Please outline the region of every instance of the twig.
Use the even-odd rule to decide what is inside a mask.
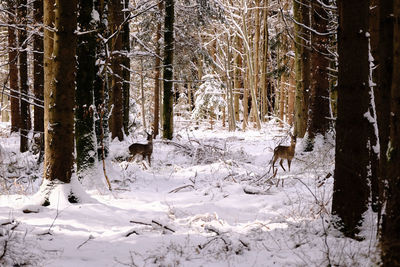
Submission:
[[[186,188],[190,187],[194,189],[194,186],[190,184],[189,185],[185,185],[172,190],[169,192],[167,193],[176,193],[181,190]]]
[[[176,231],[172,229],[167,226],[163,225],[162,224],[157,222],[153,220],[152,219],[152,223],[157,225],[161,227],[174,233]]]
[[[87,240],[85,241],[76,248],[79,249],[90,240],[94,239],[94,237],[90,234]]]

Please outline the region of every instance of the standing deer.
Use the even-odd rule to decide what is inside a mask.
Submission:
[[[274,150],[274,154],[272,160],[272,169],[274,174],[274,165],[276,161],[280,158],[280,163],[279,163],[283,170],[286,171],[283,165],[283,160],[287,158],[289,172],[290,168],[291,162],[294,156],[296,143],[296,136],[291,135],[291,142],[290,146],[285,146],[281,145],[277,146]]]
[[[147,157],[149,164],[150,167],[151,165],[151,157],[153,150],[153,139],[152,134],[150,134],[146,132],[147,136],[147,139],[148,143],[146,144],[135,143],[129,146],[129,151],[133,158],[137,155],[142,155],[142,157],[144,160],[146,156]]]

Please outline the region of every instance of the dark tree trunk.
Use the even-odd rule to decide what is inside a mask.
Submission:
[[[85,172],[83,171],[93,168],[95,162],[97,157],[97,146],[95,136],[94,119],[93,97],[95,73],[95,63],[96,33],[91,31],[95,30],[95,25],[92,21],[93,0],[79,0],[79,9],[78,22],[80,30],[88,33],[80,35],[78,39],[77,56],[76,96],[75,105],[75,120],[76,158],[78,177]]]
[[[96,75],[94,83],[94,100],[97,114],[95,122],[95,130],[98,147],[97,149],[98,159],[101,160],[103,156],[107,158],[109,149],[109,123],[108,119],[109,115],[108,105],[109,99],[109,89],[107,79],[108,75],[107,70],[101,62],[107,62],[108,55],[106,55],[106,43],[99,41],[96,44],[96,62],[95,71]],[[108,19],[106,10],[108,4],[108,0],[95,0],[94,2],[96,11],[98,12],[100,20],[97,23],[98,33],[104,36],[109,36],[108,29],[105,23]]]
[[[51,80],[45,82],[45,120],[47,125],[45,127],[45,152],[44,175],[47,180],[68,183],[70,182],[73,169],[74,135],[74,104],[76,61],[76,47],[77,39],[76,35],[77,25],[77,0],[56,0],[55,5],[51,5],[49,0],[45,8],[45,22],[48,26],[50,21],[46,17],[52,13],[52,9],[55,8],[54,19],[56,31],[53,34],[54,40],[52,64],[45,66],[45,76]],[[45,49],[49,48],[46,44],[47,39],[45,34]],[[51,51],[46,51],[46,54]],[[49,66],[51,69],[49,73]]]
[[[33,89],[35,97],[34,116],[34,129],[35,135],[39,137],[37,144],[42,152],[44,149],[44,110],[42,106],[45,104],[43,103],[44,97],[44,77],[43,38],[40,34],[35,34],[33,37],[33,55],[34,59],[33,66]],[[34,20],[37,25],[41,25],[43,22],[43,0],[35,0],[33,4],[34,10]],[[42,34],[43,32],[42,28],[38,31]]]
[[[369,1],[354,1],[338,0],[339,19],[338,40],[339,68],[338,87],[338,109],[336,129],[336,154],[335,158],[334,187],[332,206],[332,213],[339,217],[339,226],[346,236],[354,237],[358,234],[360,225],[362,221],[362,215],[367,209],[369,193],[367,182],[367,172],[368,158],[367,137],[369,122],[364,116],[369,107],[369,89],[368,78],[369,72],[368,49],[368,40],[367,36],[368,28]]]
[[[379,193],[380,203],[385,201],[386,172],[387,168],[386,164],[387,160],[386,154],[387,150],[387,145],[389,140],[390,110],[390,92],[393,69],[393,25],[394,21],[392,16],[393,12],[393,1],[386,1],[380,0],[378,5],[379,9],[379,47],[381,47],[378,53],[377,76],[378,74],[377,85],[375,91],[375,98],[377,118],[379,134],[380,149],[379,170]]]
[[[379,168],[379,151],[373,148],[377,145],[378,139],[376,129],[376,122],[370,122],[369,133],[369,140],[370,144],[369,148],[370,166],[370,171],[372,202],[372,207],[373,211],[377,212],[380,210],[379,191],[379,176],[378,172]],[[371,78],[374,84],[378,84],[378,71],[377,67],[378,63],[379,41],[379,7],[378,9],[379,0],[370,0],[370,17],[369,21],[370,33],[370,52],[374,60],[370,64],[372,76]],[[372,117],[374,114],[375,116],[376,100],[375,103],[370,103],[369,111]],[[372,89],[374,94],[376,95],[376,86],[373,86]]]
[[[18,19],[20,24],[18,32],[19,38],[19,49],[20,47],[19,56],[19,73],[20,91],[21,95],[20,100],[20,152],[26,152],[28,149],[28,135],[30,128],[31,124],[30,119],[28,92],[29,88],[28,83],[28,76],[27,37],[26,25],[27,9],[27,0],[18,0]]]
[[[308,122],[308,145],[307,150],[313,150],[314,137],[318,134],[325,134],[329,127],[329,122],[328,117],[330,116],[329,107],[329,79],[328,70],[330,63],[328,48],[329,44],[328,23],[329,14],[324,8],[321,3],[314,1],[312,4],[312,28],[317,32],[312,32],[311,39],[313,50],[311,54],[311,80],[310,107]],[[329,5],[329,1],[325,0],[321,0],[323,4]]]
[[[129,22],[128,18],[130,13],[129,9],[129,0],[124,0],[124,15],[124,22],[122,33],[122,48],[123,52],[122,57],[122,64],[124,67],[122,71],[123,82],[122,86],[123,96],[123,126],[125,135],[129,134],[128,129],[129,131],[129,114],[130,92],[130,60],[129,56],[130,48],[130,37]]]
[[[400,204],[400,145],[400,0],[395,0],[393,9],[394,13],[394,23],[395,21],[393,36],[393,71],[391,91],[390,112],[390,135],[387,153],[387,175],[388,185],[386,211],[383,233],[382,256],[383,266],[400,266]]]
[[[161,60],[159,56],[161,56],[161,50],[159,41],[161,38],[161,30],[162,26],[161,21],[161,17],[163,6],[163,1],[158,4],[159,15],[160,14],[157,24],[156,37],[155,41],[156,47],[156,55],[157,55],[155,59],[155,70],[154,93],[154,113],[153,132],[153,136],[154,138],[158,135],[159,131],[160,107],[160,82]]]
[[[122,61],[121,52],[123,47],[122,38],[122,32],[119,30],[123,22],[123,8],[121,0],[111,0],[109,6],[109,10],[110,26],[111,34],[115,34],[112,40],[111,55],[111,68],[113,72],[112,76],[111,87],[111,102],[113,106],[112,110],[110,130],[111,130],[112,138],[113,139],[117,137],[119,141],[123,141],[123,97],[122,82],[123,84],[122,75],[122,69],[121,65]]]
[[[165,0],[165,10],[164,33],[164,56],[163,67],[164,65],[163,74],[164,83],[163,110],[163,137],[167,139],[172,139],[173,135],[173,69],[174,45],[174,0]]]
[[[10,26],[8,28],[8,44],[9,70],[9,86],[11,90],[11,100],[10,98],[11,106],[11,132],[19,132],[20,120],[19,94],[18,75],[18,60],[17,43],[18,43],[16,31],[14,27]],[[15,18],[16,8],[16,4],[14,0],[8,0],[8,12],[9,10],[8,19],[8,25],[14,25],[16,21]]]

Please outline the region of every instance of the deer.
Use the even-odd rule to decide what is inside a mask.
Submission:
[[[283,165],[283,160],[286,159],[288,163],[288,168],[290,172],[290,168],[291,162],[294,156],[296,143],[296,136],[294,136],[290,134],[291,138],[291,142],[290,146],[285,146],[281,145],[277,146],[274,150],[274,154],[272,160],[272,169],[274,174],[274,165],[276,161],[280,158],[280,163],[279,163],[283,170],[286,171],[286,170]]]
[[[147,136],[147,138],[148,144],[134,143],[129,146],[129,151],[133,158],[137,155],[142,155],[143,160],[147,157],[149,164],[150,167],[151,165],[151,157],[153,150],[153,135],[146,132]]]

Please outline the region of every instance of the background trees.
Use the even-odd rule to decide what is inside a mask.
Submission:
[[[308,151],[312,151],[314,138],[318,135],[336,134],[336,160],[333,211],[340,219],[345,234],[356,238],[363,213],[369,206],[368,197],[373,189],[373,201],[377,202],[377,180],[374,169],[379,168],[379,201],[373,210],[387,206],[386,228],[382,230],[389,245],[397,236],[389,234],[396,230],[397,211],[393,204],[397,201],[396,143],[397,129],[397,85],[398,23],[391,14],[397,15],[398,2],[372,0],[360,2],[337,1],[324,0],[320,1],[290,0],[220,1],[169,0],[162,3],[158,1],[98,0],[67,3],[57,2],[56,14],[53,10],[54,1],[8,1],[1,3],[2,29],[7,28],[7,43],[2,45],[7,51],[7,64],[1,65],[2,71],[8,73],[4,83],[11,98],[11,130],[21,133],[21,151],[28,151],[33,133],[30,129],[31,115],[29,111],[34,106],[34,133],[46,133],[45,168],[47,178],[68,182],[73,171],[73,149],[76,144],[78,173],[96,165],[96,157],[103,159],[107,156],[109,142],[113,139],[123,140],[125,136],[136,135],[138,129],[150,131],[147,126],[152,125],[155,137],[161,128],[164,138],[174,138],[174,118],[189,124],[194,117],[197,123],[215,123],[232,131],[237,129],[260,128],[265,121],[275,121],[292,128],[297,137],[308,136]],[[204,108],[205,99],[211,95],[214,113],[210,107]],[[76,29],[74,14],[78,14],[78,37],[70,35]],[[47,110],[43,121],[43,86],[47,92],[44,106]],[[377,166],[377,143],[379,139],[379,166]],[[211,93],[204,88],[208,85],[216,89]],[[205,111],[199,116],[190,116],[200,110]],[[390,245],[385,246],[385,253],[390,254]],[[77,59],[76,78],[74,72],[76,55]],[[42,30],[44,34],[44,52],[43,47]],[[143,108],[135,108],[138,102]],[[34,84],[29,89],[31,78]],[[75,130],[75,145],[72,137]]]

